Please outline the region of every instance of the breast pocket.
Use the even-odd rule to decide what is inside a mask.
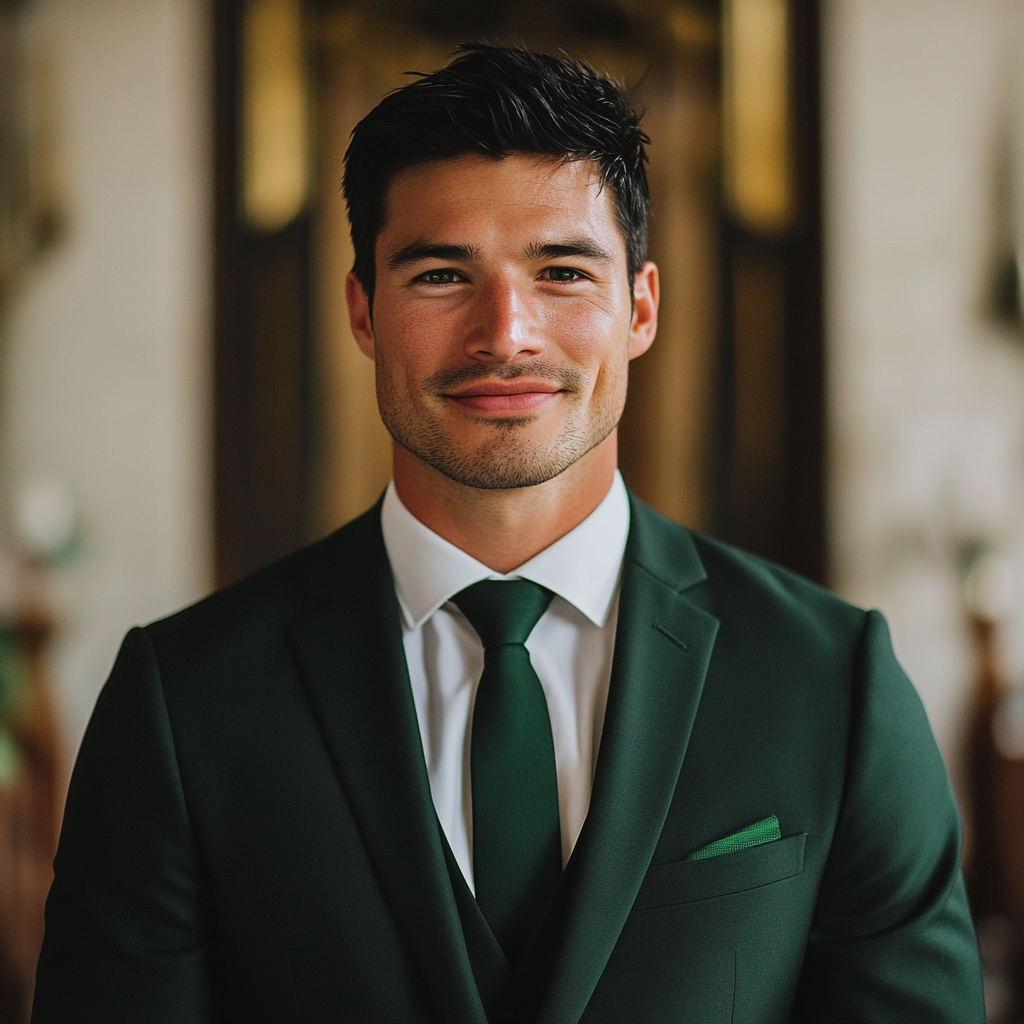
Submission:
[[[806,834],[801,834],[735,852],[697,861],[677,861],[650,867],[634,903],[633,910],[645,910],[700,901],[762,887],[798,875],[803,871]]]

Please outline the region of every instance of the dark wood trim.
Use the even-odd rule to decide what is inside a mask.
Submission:
[[[214,7],[215,213],[215,509],[217,582],[222,585],[243,576],[306,542],[309,467],[310,219],[306,213],[280,231],[264,234],[250,231],[239,220],[239,151],[241,36],[242,0],[217,0]]]
[[[787,351],[787,402],[790,412],[787,428],[787,446],[786,515],[790,537],[787,547],[787,565],[822,584],[828,581],[825,480],[826,443],[822,156],[820,3],[816,0],[791,0],[793,14],[795,170],[799,198],[791,263],[789,339]]]
[[[238,290],[234,243],[235,196],[237,192],[237,89],[238,72],[237,5],[229,0],[212,0],[214,37],[213,86],[214,125],[214,384],[215,562],[217,583],[222,585],[236,577],[235,568],[239,561],[231,535],[231,527],[238,517],[239,492],[237,467],[232,457],[237,446],[233,435],[237,414],[234,389],[229,386],[235,372],[234,346],[229,343],[236,330],[235,296]]]
[[[825,500],[825,416],[819,3],[815,0],[790,0],[791,30],[792,146],[796,203],[792,227],[780,238],[757,237],[722,213],[721,260],[722,287],[718,452],[716,460],[714,531],[730,541],[780,563],[818,582],[827,582]],[[750,372],[752,351],[758,374]],[[776,377],[782,386],[771,387]]]

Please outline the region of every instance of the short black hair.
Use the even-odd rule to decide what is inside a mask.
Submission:
[[[554,56],[517,47],[472,43],[459,46],[451,63],[389,94],[355,126],[345,158],[343,190],[348,210],[355,256],[353,270],[372,302],[375,284],[375,247],[385,222],[387,189],[398,172],[419,163],[478,153],[497,159],[520,153],[548,156],[563,161],[592,160],[598,167],[602,185],[611,188],[617,220],[624,239],[630,282],[646,259],[649,192],[645,166],[648,138],[641,128],[641,116],[619,83],[569,56]]]

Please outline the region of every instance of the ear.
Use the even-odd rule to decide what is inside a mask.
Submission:
[[[658,268],[653,262],[647,261],[637,273],[633,284],[634,307],[629,336],[628,355],[631,360],[646,352],[654,340],[657,328],[660,291]]]
[[[369,298],[362,284],[354,273],[350,272],[345,279],[345,291],[348,308],[351,331],[361,351],[371,360],[375,359],[375,343]]]

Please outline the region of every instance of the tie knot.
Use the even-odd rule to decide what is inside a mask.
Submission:
[[[465,589],[451,599],[460,609],[478,634],[485,649],[511,644],[524,644],[553,598],[552,592],[530,580],[484,580]]]

